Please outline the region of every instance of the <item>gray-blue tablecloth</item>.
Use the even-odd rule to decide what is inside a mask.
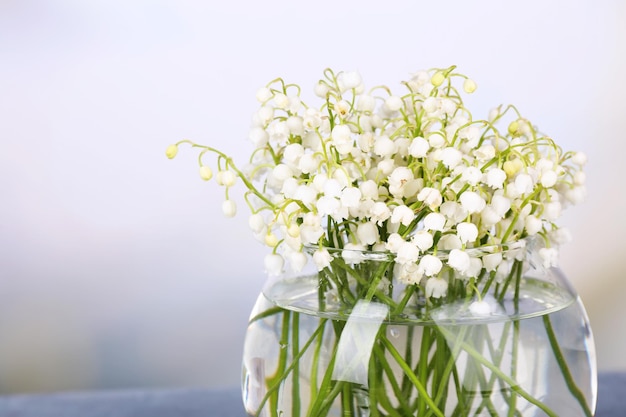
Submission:
[[[234,387],[219,389],[181,389],[135,390],[82,392],[29,395],[0,396],[0,417],[245,417],[239,389]],[[599,378],[599,391],[596,417],[626,417],[626,373],[602,373]]]

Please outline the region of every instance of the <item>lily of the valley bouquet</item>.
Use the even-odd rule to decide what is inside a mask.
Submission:
[[[573,328],[587,321],[578,298],[555,268],[560,244],[568,234],[555,223],[564,208],[581,201],[585,196],[584,154],[564,151],[511,106],[494,108],[485,119],[474,118],[461,96],[475,92],[476,84],[453,67],[416,73],[396,91],[384,85],[367,89],[358,73],[325,71],[323,79],[313,86],[320,105],[313,106],[303,101],[301,87],[278,78],[256,92],[260,107],[254,115],[250,136],[253,148],[246,165],[236,165],[232,158],[213,147],[184,140],[167,148],[167,156],[173,159],[182,143],[199,149],[200,176],[223,187],[226,196],[221,206],[226,216],[233,217],[237,208],[231,196],[234,185],[243,184],[245,201],[251,213],[248,222],[255,236],[269,248],[264,267],[271,278],[252,315],[244,355],[244,400],[248,413],[259,416],[591,416],[595,400],[592,336]],[[577,342],[560,343],[562,331],[582,333]],[[571,349],[587,352],[586,360],[567,354]]]

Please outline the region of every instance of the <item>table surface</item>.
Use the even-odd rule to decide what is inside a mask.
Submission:
[[[246,417],[238,387],[214,389],[185,389],[139,390],[75,392],[49,394],[0,396],[0,416],[13,417],[164,417]],[[598,404],[595,417],[626,417],[626,372],[600,373],[599,382]]]

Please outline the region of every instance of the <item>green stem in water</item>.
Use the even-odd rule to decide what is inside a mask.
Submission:
[[[274,377],[268,378],[268,391],[260,403],[259,407],[255,415],[260,416],[267,401],[269,400],[271,409],[269,410],[276,410],[276,404],[273,404],[275,397],[277,400],[278,390],[282,382],[284,381],[300,359],[308,349],[309,347],[320,333],[323,332],[327,319],[321,319],[317,328],[298,353],[293,357],[290,365],[286,368],[286,350],[282,349],[279,361],[279,366]],[[289,313],[291,312],[283,310],[285,316],[287,317],[283,319],[283,331],[286,329],[288,333]],[[285,344],[288,339],[289,338],[285,337]],[[283,338],[281,335],[281,345]]]
[[[300,390],[299,377],[300,379],[299,370],[299,360],[293,360],[292,381],[292,416],[300,416]],[[297,357],[300,352],[299,329],[300,324],[299,313],[293,311],[292,320],[292,357]]]
[[[536,406],[546,413],[550,417],[560,417],[546,405],[536,398],[535,398],[519,386],[517,382],[503,372],[496,366],[487,360],[481,353],[477,351],[470,345],[463,341],[463,349],[478,362],[490,370],[499,378],[504,382],[509,385],[511,389],[532,404]],[[448,336],[452,336],[450,333],[439,327],[438,330],[443,332]]]
[[[551,346],[557,362],[564,378],[568,388],[572,394],[578,401],[587,417],[592,417],[593,415],[584,395],[576,384],[557,340],[551,321],[548,315],[544,315],[543,320]]]
[[[445,416],[432,400],[423,384],[420,381],[411,368],[405,361],[400,354],[395,348],[392,343],[385,339],[382,340],[386,348],[414,385],[418,391],[420,397],[432,410],[436,416],[441,417],[445,417]],[[416,414],[420,416],[420,413]]]

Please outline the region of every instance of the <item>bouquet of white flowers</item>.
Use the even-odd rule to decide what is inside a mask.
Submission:
[[[585,198],[584,153],[563,151],[551,138],[541,133],[512,106],[494,108],[485,119],[475,119],[462,101],[462,93],[474,93],[477,84],[451,67],[416,73],[403,84],[404,92],[397,94],[385,85],[366,90],[359,73],[326,71],[314,89],[322,104],[315,108],[302,101],[300,86],[276,79],[258,91],[259,110],[255,113],[250,133],[253,149],[247,165],[238,168],[231,157],[215,148],[183,140],[167,148],[166,155],[173,159],[182,143],[199,149],[200,177],[214,180],[225,189],[224,214],[231,217],[237,212],[230,190],[238,181],[243,182],[251,230],[270,250],[265,259],[265,269],[272,278],[265,292],[266,309],[256,308],[251,321],[251,334],[259,321],[273,320],[271,325],[280,328],[280,346],[290,345],[289,352],[278,353],[271,371],[267,360],[260,374],[244,361],[248,378],[246,392],[251,392],[250,381],[261,387],[254,402],[248,394],[245,407],[255,415],[328,416],[337,410],[342,416],[505,415],[563,415],[560,407],[543,392],[525,388],[520,382],[522,320],[527,317],[544,316],[545,337],[568,392],[584,415],[590,416],[594,395],[580,391],[563,355],[548,315],[576,303],[576,294],[549,278],[537,285],[529,268],[547,271],[556,266],[558,245],[569,237],[555,222],[564,208]],[[365,316],[375,324],[362,346],[345,347],[345,341],[354,339],[357,318]],[[305,342],[299,338],[307,332],[298,331],[303,311],[317,318]],[[341,365],[345,353],[361,358],[365,373],[356,378],[355,365]],[[405,325],[402,349],[387,334],[390,326]],[[550,295],[533,307],[524,306],[542,292]],[[494,338],[493,322],[507,323]],[[216,155],[216,162],[206,162],[206,155]],[[323,370],[324,351],[329,357]],[[283,391],[290,386],[289,401]]]

